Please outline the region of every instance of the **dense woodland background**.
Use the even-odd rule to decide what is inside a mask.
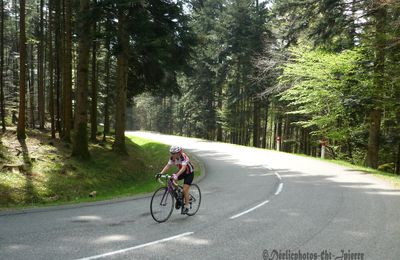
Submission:
[[[276,150],[278,141],[282,151],[319,156],[321,141],[328,143],[330,156],[366,166],[400,174],[400,2],[395,0],[284,0],[277,1],[225,0],[27,0],[0,0],[0,105],[1,125],[3,132],[17,124],[17,137],[23,141],[26,137],[25,130],[35,128],[49,132],[51,136],[72,143],[72,156],[85,159],[90,157],[88,142],[97,142],[111,135],[114,141],[113,150],[120,154],[126,154],[124,131],[128,129],[150,130]]]

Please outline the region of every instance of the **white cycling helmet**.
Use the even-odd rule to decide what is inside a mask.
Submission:
[[[178,153],[182,151],[182,148],[180,146],[172,145],[170,148],[170,153],[174,154]]]

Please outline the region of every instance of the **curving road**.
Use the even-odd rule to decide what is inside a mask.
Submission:
[[[166,223],[158,224],[149,215],[149,198],[141,198],[114,203],[77,207],[65,207],[0,215],[0,259],[386,259],[400,260],[400,191],[380,180],[344,167],[308,158],[270,151],[201,140],[139,132],[128,133],[171,144],[180,144],[204,163],[208,175],[199,184],[202,190],[202,205],[197,215],[193,217],[181,216],[177,210]]]

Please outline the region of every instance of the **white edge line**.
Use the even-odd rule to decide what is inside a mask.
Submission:
[[[276,190],[275,195],[277,195],[281,192],[283,187],[283,183],[281,182],[278,187],[277,192]]]
[[[234,219],[239,217],[252,211],[260,207],[269,202],[269,200],[267,200],[255,206],[254,207],[247,210],[231,217],[230,218],[230,219]]]
[[[103,254],[89,257],[77,259],[78,260],[89,260],[102,258],[114,255],[141,248],[157,244],[175,239],[186,236],[192,235],[195,232],[187,232],[178,235],[166,238],[151,242],[139,245],[132,247],[119,250]]]
[[[278,174],[280,173],[275,172],[274,173],[280,181],[281,179],[282,181],[282,177]]]

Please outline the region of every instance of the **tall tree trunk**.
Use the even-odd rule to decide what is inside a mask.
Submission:
[[[87,123],[87,108],[88,86],[88,73],[90,49],[90,32],[91,26],[88,14],[90,10],[89,0],[80,0],[80,8],[78,25],[79,27],[79,56],[77,76],[77,94],[76,96],[77,100],[74,121],[75,119],[73,146],[72,156],[84,159],[90,158],[90,154],[88,148]]]
[[[290,146],[287,141],[290,140],[290,118],[287,114],[285,117],[285,119],[283,125],[283,132],[281,138],[284,142],[282,144],[282,151],[287,152],[289,152],[290,148]]]
[[[253,146],[255,147],[259,147],[260,141],[260,105],[258,100],[254,100],[253,102],[254,106],[253,111]]]
[[[219,111],[222,111],[223,103],[222,94],[222,86],[218,86],[218,93],[217,106]],[[222,129],[221,120],[219,119],[217,123],[217,141],[222,142],[223,137],[223,133]]]
[[[306,141],[305,134],[305,129],[301,127],[300,129],[299,146],[299,153],[307,154],[306,153],[306,143],[305,145]]]
[[[54,16],[55,22],[55,72],[56,80],[55,78],[56,100],[55,108],[56,116],[56,129],[58,132],[60,137],[63,137],[61,122],[61,86],[62,80],[61,76],[62,68],[61,70],[62,60],[61,62],[62,56],[62,45],[61,41],[62,37],[61,31],[62,13],[61,9],[62,1],[54,1],[55,7],[54,9],[55,13],[55,18]]]
[[[369,138],[368,143],[368,148],[366,160],[366,166],[377,169],[379,161],[379,145],[380,129],[382,113],[381,105],[380,105],[382,94],[384,87],[385,59],[386,51],[385,45],[386,41],[386,22],[387,12],[386,5],[382,5],[377,1],[376,6],[377,10],[375,14],[375,25],[376,29],[375,36],[375,53],[374,76],[373,84],[374,84],[374,95],[373,99],[375,102],[374,106],[370,112]]]
[[[111,60],[110,39],[108,38],[106,42],[106,45],[107,53],[105,65],[106,71],[106,77],[105,82],[106,82],[105,87],[105,91],[104,112],[104,126],[103,137],[103,141],[106,141],[106,136],[109,134],[110,130],[110,111],[109,113],[110,107],[110,99],[109,95],[110,83],[110,74]]]
[[[395,174],[400,175],[400,141],[398,144],[397,154],[397,158],[395,168]]]
[[[44,56],[44,49],[43,47],[45,39],[44,38],[44,15],[43,11],[44,5],[44,0],[40,0],[40,14],[39,35],[38,58],[38,111],[39,127],[40,129],[44,129],[45,125],[45,100],[44,77],[44,70],[43,66]]]
[[[271,105],[271,111],[270,126],[269,145],[269,149],[274,149],[275,145],[274,139],[275,141],[275,131],[274,126],[275,128],[275,122],[274,122],[276,118],[275,115],[275,110],[272,102]]]
[[[280,151],[282,151],[282,146],[283,140],[282,133],[283,117],[279,114],[276,116],[278,117],[277,120],[277,129],[276,134],[277,134],[276,138],[279,137],[279,142],[277,139],[277,143],[279,143]]]
[[[125,133],[126,115],[127,87],[127,79],[128,59],[129,37],[127,32],[126,23],[127,17],[122,10],[119,10],[118,19],[118,40],[120,48],[119,52],[117,55],[117,83],[116,96],[115,135],[115,141],[113,145],[113,150],[120,154],[127,154],[125,143],[125,138],[124,131]]]
[[[19,93],[19,115],[17,129],[17,136],[19,140],[23,140],[26,138],[25,129],[25,122],[26,100],[26,43],[25,20],[25,0],[20,0],[20,20],[19,24],[20,32],[20,40],[19,44],[20,48],[20,77],[19,88],[20,86]]]
[[[265,150],[267,143],[267,135],[268,121],[269,105],[268,96],[266,99],[265,109],[264,124],[263,131],[262,144],[262,148],[264,148]]]
[[[246,111],[244,120],[245,130],[245,141],[244,145],[246,146],[250,146],[251,144],[251,128],[249,124],[251,116],[252,116],[253,104],[250,98],[247,98],[246,101]]]
[[[373,168],[377,168],[378,166],[379,154],[379,145],[380,129],[382,113],[382,110],[378,108],[373,108],[369,115],[370,122],[369,123],[369,132],[368,147],[366,161],[366,166]]]
[[[71,31],[72,11],[72,5],[71,0],[64,0],[65,8],[65,18],[64,22],[65,34],[63,62],[63,115],[63,140],[67,142],[71,142],[72,110],[72,35]]]
[[[98,93],[97,87],[98,83],[97,78],[97,58],[96,54],[97,50],[97,43],[95,38],[92,43],[92,77],[91,84],[92,88],[91,95],[91,113],[90,117],[91,123],[91,132],[90,139],[93,143],[97,141],[96,137],[97,131],[97,91]],[[93,28],[93,33],[96,34],[96,23],[94,23]]]
[[[4,19],[5,21],[4,14],[4,0],[1,0],[1,4],[0,8],[1,8],[0,12],[1,17],[0,40],[0,109],[1,117],[2,131],[4,132],[6,131],[5,116],[5,110],[4,89],[4,80],[3,76],[4,70]]]
[[[48,29],[48,47],[49,69],[49,109],[51,128],[51,134],[52,138],[56,138],[55,116],[54,105],[55,107],[54,100],[54,69],[53,52],[54,54],[53,45],[53,29],[54,17],[53,13],[54,3],[55,0],[49,0],[49,11],[48,18],[49,16]]]
[[[30,76],[28,81],[29,83],[29,87],[30,107],[29,105],[30,111],[30,122],[31,128],[35,128],[35,104],[34,99],[35,101],[34,84],[35,81],[34,76],[34,54],[33,56],[34,50],[34,46],[32,45],[30,45],[30,56],[29,60],[30,70]]]

